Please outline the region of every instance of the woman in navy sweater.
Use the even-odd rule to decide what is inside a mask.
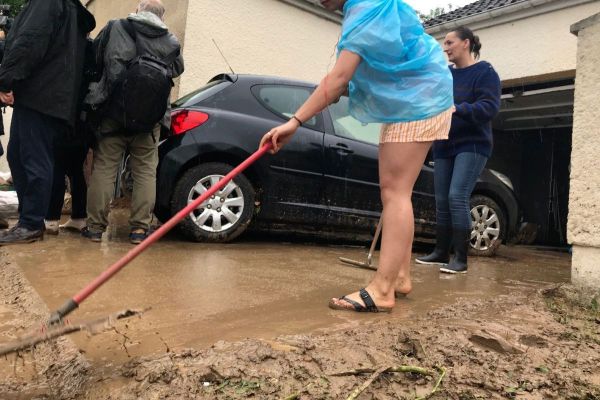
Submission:
[[[493,142],[491,121],[499,113],[501,90],[500,79],[492,65],[484,61],[478,61],[481,44],[478,37],[469,28],[460,27],[446,35],[444,42],[444,50],[451,64],[450,68],[454,79],[454,100],[456,109],[453,115],[449,139],[436,141],[433,146],[433,155],[435,163],[434,173],[436,204],[437,239],[435,249],[432,254],[416,259],[417,263],[440,265],[440,271],[447,273],[467,273],[467,253],[471,236],[472,226],[470,212],[470,197],[479,176],[492,152]],[[455,256],[450,261],[449,252],[452,245]]]

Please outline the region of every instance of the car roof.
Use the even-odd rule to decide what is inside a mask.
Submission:
[[[225,73],[214,76],[208,83],[219,80],[227,80],[232,82],[236,82],[252,84],[272,84],[295,85],[313,87],[317,86],[314,82],[310,82],[301,80],[283,77],[265,75],[247,74],[234,74]]]

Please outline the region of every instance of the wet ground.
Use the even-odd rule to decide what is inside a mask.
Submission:
[[[414,291],[407,299],[401,300],[391,316],[358,315],[331,311],[327,307],[328,299],[354,290],[368,283],[371,272],[341,265],[338,256],[364,260],[367,252],[362,248],[309,243],[279,243],[273,239],[245,239],[231,245],[188,243],[174,234],[152,247],[92,296],[72,316],[73,320],[92,319],[128,308],[153,308],[144,317],[128,322],[125,335],[73,336],[75,342],[95,370],[109,369],[134,357],[177,351],[187,348],[203,349],[219,341],[237,341],[245,338],[271,339],[281,335],[304,334],[357,326],[366,321],[391,320],[401,325],[415,317],[459,301],[486,301],[515,292],[544,287],[554,283],[568,282],[570,278],[570,256],[564,253],[519,247],[503,247],[496,258],[471,258],[469,274],[462,276],[440,275],[435,267],[414,265]],[[100,245],[68,233],[32,245],[5,248],[50,309],[55,309],[133,247],[127,241],[127,231],[111,231]],[[0,321],[4,313],[0,305]]]

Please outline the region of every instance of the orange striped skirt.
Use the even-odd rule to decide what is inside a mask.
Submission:
[[[452,117],[455,108],[454,106],[449,109],[437,115],[424,120],[394,123],[390,124],[383,124],[381,129],[380,140],[380,144],[387,143],[428,142],[438,140],[444,140],[448,139]]]

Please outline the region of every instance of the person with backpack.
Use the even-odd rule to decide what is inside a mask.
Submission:
[[[95,242],[100,242],[108,224],[109,206],[113,196],[114,185],[124,153],[129,152],[133,181],[129,236],[131,243],[138,244],[149,235],[156,194],[156,170],[158,162],[158,143],[161,126],[170,127],[170,94],[173,84],[172,79],[182,74],[184,69],[180,43],[169,31],[163,20],[165,9],[160,0],[141,0],[135,13],[124,19],[110,21],[95,40],[97,62],[101,70],[100,82],[91,84],[85,103],[92,110],[98,122],[95,135],[97,142],[94,148],[93,170],[88,190],[87,203],[87,227],[82,230],[83,236]]]
[[[92,14],[77,0],[28,0],[17,16],[7,37],[0,72],[0,103],[14,106],[7,156],[19,203],[19,221],[13,228],[0,234],[0,245],[35,242],[43,239],[45,227],[44,221],[49,205],[53,179],[55,138],[74,127],[77,119],[77,108],[78,94],[83,80],[86,40],[88,33],[94,29],[96,23]]]

